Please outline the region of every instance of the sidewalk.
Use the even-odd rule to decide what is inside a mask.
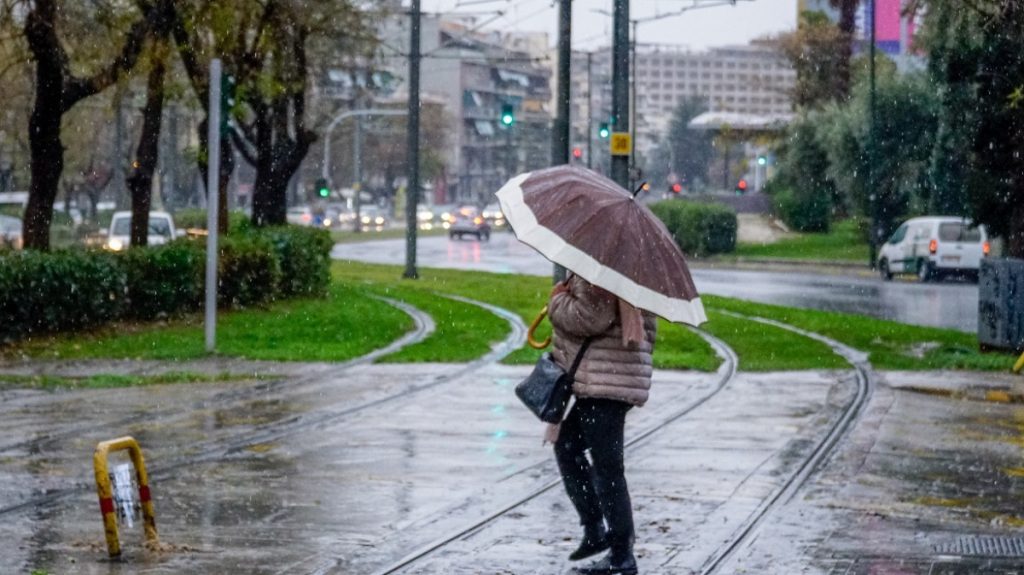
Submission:
[[[267,381],[64,392],[7,392],[0,406],[0,508],[28,505],[0,515],[1,563],[22,574],[38,568],[54,573],[374,573],[450,533],[456,533],[556,479],[550,448],[540,447],[541,426],[518,404],[510,389],[529,369],[496,365],[460,375],[460,365],[365,365],[334,373],[290,363],[289,375]],[[769,517],[755,540],[722,573],[928,573],[934,561],[943,569],[961,536],[1021,537],[1021,406],[922,393],[923,388],[966,390],[980,385],[1016,390],[1020,378],[958,373],[885,373],[863,420],[825,467],[790,503]],[[697,568],[789,474],[850,397],[849,372],[739,373],[726,388],[689,414],[666,425],[627,453],[627,470],[636,509],[639,559],[643,573],[686,574]],[[558,487],[449,544],[402,573],[562,573],[578,533],[572,509]],[[149,462],[163,553],[142,551],[137,530],[124,530],[124,561],[110,563],[106,557],[91,468],[91,450],[97,441],[127,433],[139,438]],[[626,438],[672,416],[681,406],[713,391],[717,375],[659,371],[649,405],[630,413]],[[975,569],[981,562],[957,559],[964,573],[1008,573]],[[1001,570],[1015,560],[995,560]]]

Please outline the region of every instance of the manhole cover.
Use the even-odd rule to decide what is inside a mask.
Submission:
[[[996,557],[1024,557],[1024,538],[1014,537],[965,537],[953,542],[934,546],[937,553],[948,555]]]

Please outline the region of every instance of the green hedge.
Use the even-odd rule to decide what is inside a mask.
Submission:
[[[650,205],[651,209],[664,223],[680,247],[686,255],[698,257],[734,251],[736,243],[737,223],[736,213],[729,207],[722,204],[689,202],[681,200],[667,200]]]
[[[193,208],[187,208],[174,212],[173,217],[176,228],[184,230],[191,229],[207,229],[207,212],[205,209]],[[237,210],[228,212],[228,225],[229,233],[234,233],[248,231],[251,227],[250,219],[245,213]]]
[[[777,214],[790,229],[802,232],[828,232],[831,224],[832,211],[829,196],[823,193],[816,194],[810,193],[799,194],[788,188],[774,193],[774,207]]]
[[[180,239],[161,246],[131,249],[122,253],[80,250],[65,250],[48,253],[25,251],[0,254],[0,343],[39,334],[88,328],[116,320],[147,320],[198,311],[203,303],[205,276],[205,240]],[[309,228],[283,227],[231,235],[221,239],[219,246],[218,294],[220,307],[229,309],[263,305],[281,297],[323,295],[329,281],[329,253],[331,245],[328,232]]]

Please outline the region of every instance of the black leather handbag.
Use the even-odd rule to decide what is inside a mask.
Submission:
[[[515,393],[524,404],[541,420],[548,423],[561,423],[571,395],[575,374],[592,340],[588,337],[583,343],[568,373],[563,370],[553,359],[550,353],[543,354],[530,375],[516,386]]]

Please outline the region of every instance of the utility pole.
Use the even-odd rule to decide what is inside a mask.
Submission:
[[[593,88],[592,77],[592,68],[593,52],[587,51],[587,109],[588,113],[587,128],[587,168],[593,169],[593,102],[592,92]]]
[[[409,65],[407,157],[406,222],[406,267],[402,277],[409,279],[418,279],[416,263],[417,233],[417,210],[419,195],[419,140],[420,118],[420,69],[421,51],[420,36],[421,14],[421,0],[412,0],[411,11]]]
[[[631,78],[630,97],[630,134],[631,146],[629,159],[630,161],[630,173],[629,190],[635,190],[636,162],[636,131],[637,127],[636,112],[638,105],[638,96],[636,90],[636,85],[638,72],[636,66],[638,42],[637,30],[638,28],[638,20],[631,20],[632,33],[630,74]]]
[[[362,172],[361,168],[362,156],[362,141],[363,137],[362,128],[362,114],[356,117],[353,152],[353,170],[354,210],[355,216],[354,230],[357,234],[362,231],[361,220],[361,212]]]
[[[878,239],[881,231],[879,219],[880,215],[880,199],[877,194],[875,183],[876,113],[876,71],[875,67],[876,51],[876,0],[870,0],[868,22],[870,28],[869,67],[869,116],[868,165],[867,174],[869,199],[871,210],[871,220],[869,246],[869,265],[871,269],[875,268]]]
[[[555,126],[553,131],[551,161],[552,165],[563,165],[569,163],[570,151],[570,110],[571,88],[571,34],[572,4],[571,0],[560,0],[559,10],[558,67],[556,114]],[[555,263],[553,271],[553,281],[556,283],[564,280],[567,275],[566,269]]]
[[[629,0],[614,0],[613,24],[612,71],[612,113],[615,132],[628,132],[630,128],[629,113],[628,109],[630,94],[629,76],[630,72],[629,11]],[[614,154],[611,158],[611,178],[625,189],[629,186],[631,157]]]

